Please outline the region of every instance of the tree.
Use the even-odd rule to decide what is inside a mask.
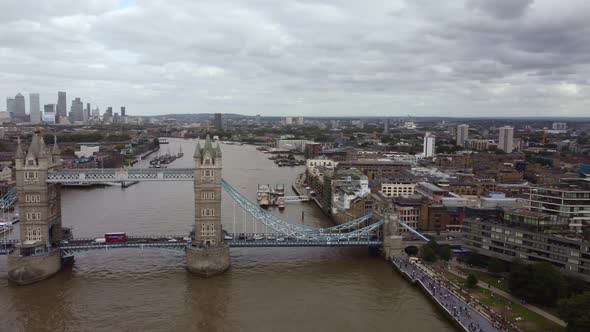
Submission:
[[[445,261],[449,261],[451,258],[451,250],[449,246],[447,245],[442,245],[444,246],[439,246],[439,249],[438,254],[439,258]]]
[[[536,263],[532,265],[526,265],[520,262],[513,262],[508,282],[510,291],[514,295],[533,303],[552,306],[565,294],[565,279],[561,273],[549,263]]]
[[[0,151],[3,152],[9,152],[13,151],[13,146],[11,142],[5,141],[0,141]]]
[[[437,259],[436,251],[434,250],[433,246],[429,245],[428,244],[423,245],[420,251],[421,258],[425,261],[428,262],[435,262]]]
[[[506,268],[504,263],[503,261],[496,258],[492,258],[488,263],[488,271],[493,274],[498,274],[504,272],[505,272]]]
[[[509,276],[508,281],[508,286],[511,293],[516,296],[522,298],[529,300],[528,295],[530,293],[527,288],[532,275],[530,268],[530,266],[528,266],[520,260],[518,258],[512,262]]]
[[[160,143],[158,138],[154,138],[153,141],[154,148],[155,147],[159,147]]]
[[[542,262],[544,263],[537,263],[532,266],[532,273],[533,279],[530,281],[533,292],[531,298],[535,302],[544,305],[555,305],[558,300],[565,294],[565,279],[561,272],[549,263]]]
[[[564,296],[568,298],[572,296],[580,294],[590,290],[587,286],[586,282],[583,280],[572,276],[566,275],[564,276],[565,280],[565,292]]]
[[[467,278],[466,283],[467,287],[470,288],[474,288],[477,286],[478,280],[476,276],[474,274],[470,273]]]
[[[590,331],[590,292],[585,292],[566,299],[559,301],[558,308],[558,314],[563,320],[567,322],[567,331],[577,332]]]

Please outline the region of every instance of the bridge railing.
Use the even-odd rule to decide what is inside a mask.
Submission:
[[[95,183],[114,182],[137,181],[192,181],[194,178],[194,169],[190,168],[162,168],[158,169],[144,168],[122,168],[118,169],[110,168],[101,169],[64,169],[49,172],[47,182],[52,183],[60,183],[83,182]]]

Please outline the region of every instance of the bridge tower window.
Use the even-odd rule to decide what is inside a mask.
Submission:
[[[201,192],[201,199],[211,200],[215,198],[215,196],[213,192]]]
[[[42,200],[41,199],[39,194],[34,195],[30,194],[26,194],[28,195],[25,195],[25,202],[28,203],[38,203]]]
[[[201,172],[201,176],[204,177],[210,178],[214,176],[214,171],[212,170],[202,170]]]
[[[208,217],[215,216],[215,212],[214,209],[208,208],[203,208],[205,209],[201,209],[201,216]]]
[[[41,227],[35,226],[28,226],[26,232],[26,239],[29,241],[41,241],[42,239],[42,232]]]
[[[26,215],[26,219],[32,221],[42,220],[41,219],[41,213],[39,212],[27,212]]]

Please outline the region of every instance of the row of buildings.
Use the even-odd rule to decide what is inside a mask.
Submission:
[[[306,165],[305,184],[315,193],[315,200],[325,213],[330,214],[337,223],[343,223],[373,212],[392,218],[415,230],[432,234],[462,238],[466,249],[491,257],[497,257],[508,261],[519,258],[529,261],[547,261],[564,270],[590,281],[590,183],[590,179],[572,173],[569,177],[561,177],[556,183],[535,185],[525,180],[529,165],[516,162],[506,163],[508,155],[484,154],[472,154],[430,157],[417,162],[398,161],[384,158],[378,159],[362,159],[362,154],[357,153],[355,159],[342,158],[338,161],[326,158],[308,159]],[[399,234],[410,239],[415,237],[407,227],[398,227]]]

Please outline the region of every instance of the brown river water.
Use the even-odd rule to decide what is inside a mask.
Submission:
[[[205,279],[191,275],[185,268],[184,255],[172,252],[130,249],[94,252],[76,256],[75,262],[50,279],[29,286],[19,287],[6,280],[6,256],[0,256],[0,331],[326,331],[455,331],[453,327],[418,289],[410,285],[380,257],[370,255],[365,248],[233,248],[231,252],[231,268],[221,276]],[[194,216],[192,181],[163,183],[139,183],[123,190],[119,187],[62,189],[63,225],[72,227],[75,237],[98,237],[107,232],[123,231],[135,235],[162,234],[189,234]],[[278,167],[252,146],[223,145],[223,177],[242,193],[255,200],[257,184],[285,183],[287,195],[292,195],[291,183],[304,167]],[[331,222],[312,203],[289,203],[281,217],[300,223],[304,212],[304,224],[315,226],[330,226]],[[244,216],[225,193],[222,212],[224,228],[230,231],[265,231],[264,226],[255,226],[250,217]],[[170,144],[162,145],[161,152],[176,153],[181,145],[186,155],[168,167],[191,167],[195,141],[170,139]],[[147,167],[145,160],[136,167]]]

